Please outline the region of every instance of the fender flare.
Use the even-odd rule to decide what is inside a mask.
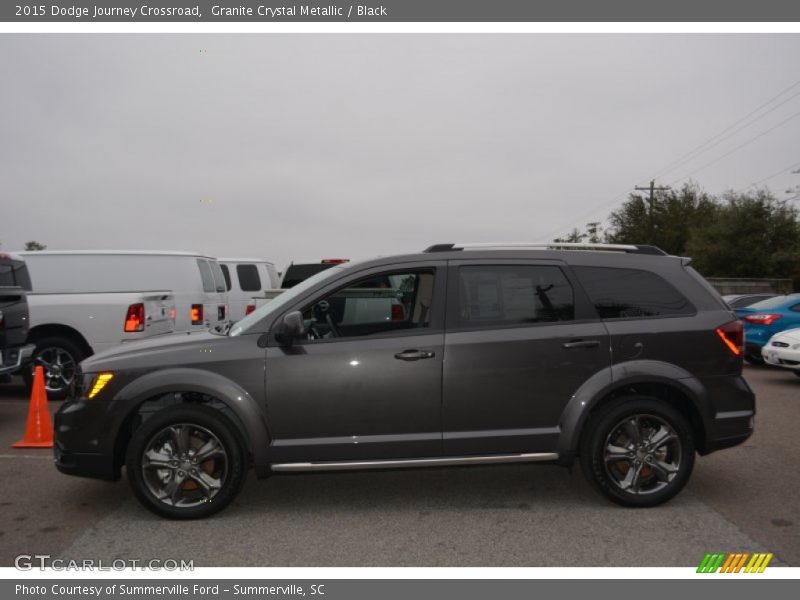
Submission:
[[[708,433],[714,415],[709,412],[711,404],[706,401],[707,393],[700,381],[685,369],[666,362],[651,360],[637,360],[610,366],[598,372],[587,380],[573,395],[563,410],[559,421],[560,433],[558,444],[558,452],[562,462],[570,462],[577,451],[582,430],[593,408],[606,396],[617,389],[638,383],[651,383],[662,384],[676,389],[689,398],[700,417],[704,430]]]
[[[245,443],[253,456],[257,475],[264,478],[269,472],[269,453],[270,437],[265,410],[248,392],[231,380],[217,373],[193,368],[170,368],[146,374],[130,382],[116,394],[109,407],[108,414],[115,414],[116,418],[111,431],[116,440],[123,422],[146,401],[155,397],[172,392],[193,392],[211,396],[221,401],[233,412],[243,429]]]

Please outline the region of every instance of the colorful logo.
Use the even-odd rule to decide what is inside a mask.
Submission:
[[[773,557],[773,553],[745,553],[706,553],[703,559],[697,569],[696,573],[737,573],[741,572],[746,573],[763,573],[766,568]]]

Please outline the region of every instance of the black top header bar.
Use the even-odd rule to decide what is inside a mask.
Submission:
[[[680,0],[523,0],[362,0],[356,3],[342,2],[275,2],[265,1],[127,0],[95,1],[69,0],[54,2],[3,0],[0,4],[0,21],[5,22],[236,22],[240,23],[275,22],[791,22],[800,21],[800,2],[788,0]]]

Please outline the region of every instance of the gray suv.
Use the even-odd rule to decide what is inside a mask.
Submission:
[[[696,456],[742,443],[753,433],[755,398],[742,376],[743,326],[714,290],[682,259],[648,246],[548,244],[459,245],[437,244],[420,253],[338,265],[307,279],[238,322],[208,332],[177,335],[125,345],[84,360],[73,394],[56,415],[56,465],[64,473],[108,479],[118,479],[123,464],[135,494],[146,507],[168,518],[201,518],[222,509],[238,494],[251,464],[259,478],[288,472],[425,467],[551,461],[569,466],[578,459],[591,485],[610,499],[628,507],[656,506],[677,494],[690,476]]]

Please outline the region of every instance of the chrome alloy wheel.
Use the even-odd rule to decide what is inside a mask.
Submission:
[[[33,369],[37,366],[42,366],[44,371],[45,383],[46,390],[49,392],[57,392],[69,387],[74,379],[76,371],[76,362],[70,353],[59,347],[45,347],[38,352],[33,362]]]
[[[605,469],[611,480],[618,488],[627,493],[638,495],[650,494],[665,488],[676,476],[681,465],[682,447],[679,437],[674,429],[663,418],[646,414],[637,414],[626,418],[613,427],[605,442],[604,455]]]
[[[226,480],[228,469],[228,456],[224,447],[217,436],[206,428],[189,423],[172,424],[161,430],[150,439],[142,456],[141,463],[142,475],[148,489],[153,496],[165,504],[176,507],[194,507],[210,501],[220,492]]]

